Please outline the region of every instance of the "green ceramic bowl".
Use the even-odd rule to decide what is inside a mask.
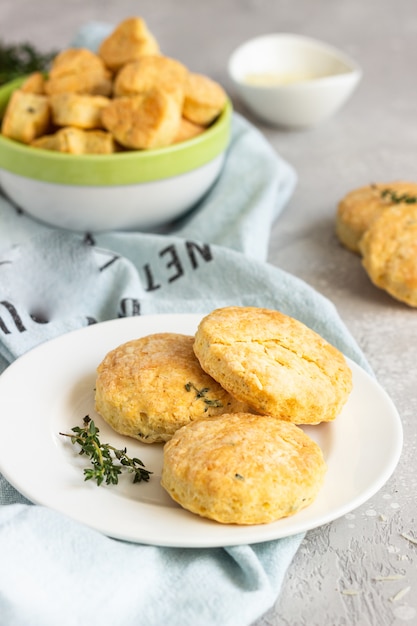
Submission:
[[[0,135],[0,184],[7,195],[20,207],[34,217],[52,225],[79,231],[103,231],[117,229],[148,229],[173,220],[194,206],[214,183],[221,171],[230,137],[232,107],[229,101],[220,116],[205,132],[194,138],[165,148],[117,153],[110,155],[71,155],[31,147]],[[2,117],[12,92],[22,84],[23,78],[11,82],[0,88],[0,117]]]

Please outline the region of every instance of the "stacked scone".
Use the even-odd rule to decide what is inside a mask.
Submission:
[[[164,442],[162,485],[176,502],[194,513],[223,523],[254,524],[270,522],[293,514],[307,506],[315,499],[323,483],[326,465],[321,449],[302,429],[300,425],[333,421],[341,411],[352,389],[352,374],[343,355],[316,333],[298,321],[277,311],[254,307],[225,307],[214,311],[203,318],[194,337],[168,333],[151,335],[123,344],[108,354],[98,368],[96,387],[96,410],[117,432],[134,437],[146,443]]]
[[[392,297],[413,307],[417,307],[417,183],[399,181],[385,184],[379,183],[357,189],[347,194],[340,202],[337,209],[336,230],[337,235],[343,245],[350,250],[362,256],[362,264],[373,283],[378,287],[388,292]]]
[[[189,71],[183,64],[162,54],[159,45],[142,18],[134,17],[122,21],[102,43],[97,54],[85,48],[70,48],[59,53],[53,61],[47,77],[38,72],[34,73],[12,94],[2,124],[2,133],[7,137],[35,147],[73,154],[106,154],[124,150],[150,149],[164,147],[191,138],[203,132],[220,114],[226,103],[226,93],[220,85],[206,76]]]

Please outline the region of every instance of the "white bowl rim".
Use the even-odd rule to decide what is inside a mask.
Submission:
[[[359,79],[362,74],[362,69],[358,62],[342,50],[333,45],[316,38],[310,36],[288,32],[282,32],[278,33],[268,33],[251,38],[241,44],[231,53],[228,63],[228,71],[231,78],[236,84],[245,85],[246,88],[255,89],[279,89],[298,88],[302,85],[338,79],[353,75]],[[301,83],[267,86],[248,84],[235,74],[234,67],[237,59],[245,50],[251,46],[263,43],[268,40],[273,41],[292,41],[295,43],[306,43],[329,54],[334,58],[344,63],[349,70],[342,73],[337,73],[327,76],[307,79]]]

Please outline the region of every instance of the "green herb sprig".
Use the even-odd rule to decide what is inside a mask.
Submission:
[[[99,429],[88,415],[83,418],[84,427],[77,426],[71,429],[74,434],[64,433],[59,434],[70,438],[72,444],[78,444],[81,448],[79,454],[89,456],[92,467],[84,469],[84,477],[85,481],[94,479],[99,487],[103,483],[117,485],[119,480],[119,475],[124,471],[129,473],[133,473],[133,483],[137,483],[143,481],[148,481],[152,472],[148,471],[141,460],[135,457],[132,458],[127,455],[127,449],[118,449],[109,444],[100,442],[99,436]]]
[[[0,40],[0,85],[26,74],[29,74],[36,71],[46,71],[57,52],[43,53],[36,49],[32,44],[28,43],[10,44],[8,45]]]
[[[401,203],[412,204],[417,203],[417,197],[406,193],[399,194],[393,190],[388,188],[381,191],[381,197],[388,200],[389,202],[397,204]]]
[[[219,408],[224,407],[220,400],[207,398],[206,395],[210,390],[208,387],[202,388],[200,390],[191,382],[185,383],[185,389],[189,392],[194,389],[196,396],[196,398],[199,399],[201,398],[207,406]]]

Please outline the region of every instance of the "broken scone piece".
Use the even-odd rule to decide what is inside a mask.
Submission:
[[[50,96],[50,101],[53,123],[58,126],[72,126],[85,129],[98,129],[103,127],[101,116],[103,109],[109,105],[110,99],[103,96],[95,96],[72,93],[61,93]]]
[[[297,320],[278,311],[255,307],[232,307],[215,309],[201,320],[195,336],[194,351],[203,369],[222,385],[228,392],[238,399],[249,404],[255,412],[272,415],[280,419],[300,424],[315,424],[334,420],[345,404],[352,389],[352,373],[342,353],[315,332]]]
[[[164,147],[172,144],[178,132],[181,118],[181,110],[175,97],[159,89],[155,88],[147,92],[143,96],[125,97],[116,98],[102,111],[102,121],[105,128],[114,135],[115,139],[123,146],[130,149],[146,149]]]
[[[52,134],[43,136],[38,138],[31,143],[34,147],[61,152],[68,154],[80,155],[85,154],[111,154],[118,151],[113,137],[110,133],[100,130],[85,130],[73,127],[65,127]]]
[[[235,413],[198,421],[179,429],[164,448],[162,477],[161,484],[174,500],[193,513],[226,524],[259,524],[268,523],[294,514],[312,503],[322,486],[327,467],[320,447],[298,426],[268,415],[262,416],[244,413]]]
[[[121,67],[146,55],[159,53],[159,46],[155,38],[148,29],[144,20],[139,17],[131,17],[121,22],[108,37],[104,39],[99,48],[99,55],[103,60],[106,66],[116,73]]]
[[[226,413],[250,410],[246,404],[236,400],[207,374],[201,368],[193,352],[193,337],[174,333],[158,333],[133,340],[119,346],[107,354],[97,369],[95,400],[96,410],[115,431],[147,443],[164,442],[169,440],[178,428],[193,421]]]
[[[108,96],[112,93],[112,75],[99,56],[87,49],[83,48],[70,48],[63,51],[56,56],[51,67],[48,78],[45,82],[45,90],[46,94],[51,95],[59,93],[70,92]]]
[[[16,90],[12,95],[2,122],[1,132],[5,136],[20,142],[28,144],[38,137],[46,133],[50,125],[50,105],[47,97],[40,94]]]

